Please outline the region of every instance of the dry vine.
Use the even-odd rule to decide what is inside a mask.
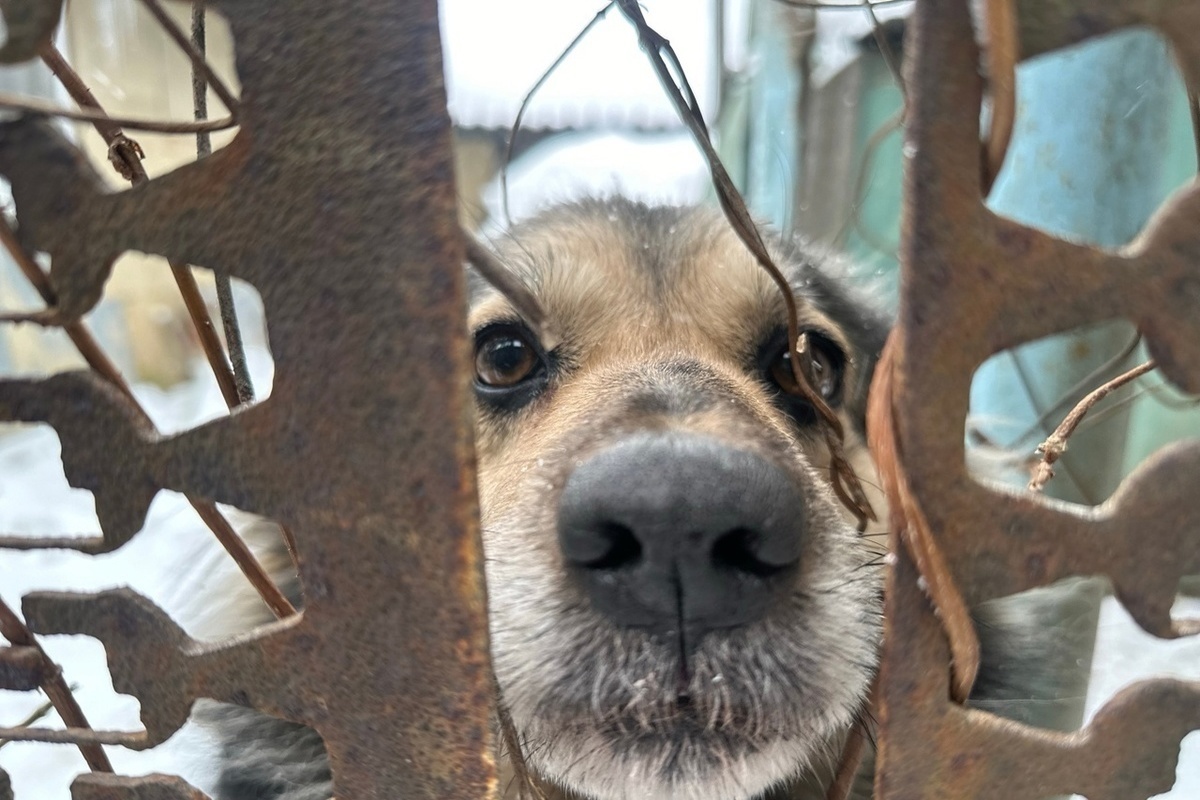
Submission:
[[[861,531],[875,516],[857,475],[843,453],[844,431],[840,419],[814,388],[811,357],[807,352],[806,340],[799,330],[796,303],[792,288],[772,258],[744,201],[724,167],[712,143],[700,108],[682,67],[669,41],[648,25],[636,0],[617,0],[617,6],[636,29],[641,46],[668,96],[707,162],[720,205],[731,225],[759,264],[775,282],[786,305],[790,363],[796,384],[786,389],[802,396],[815,410],[823,423],[826,443],[830,453],[834,491],[842,502],[856,516]]]
[[[16,648],[28,648],[36,655],[41,679],[39,684],[66,725],[78,728],[88,728],[89,724],[72,691],[63,677],[61,668],[52,661],[23,622],[4,601],[0,599],[0,634]],[[78,747],[90,769],[99,772],[112,772],[112,766],[103,750],[98,744],[78,742]]]
[[[1155,369],[1156,363],[1151,359],[1108,381],[1084,397],[1072,410],[1049,437],[1038,446],[1037,450],[1042,456],[1036,468],[1035,474],[1027,486],[1030,491],[1041,492],[1045,486],[1055,475],[1053,465],[1067,449],[1068,440],[1091,409],[1111,393]]]

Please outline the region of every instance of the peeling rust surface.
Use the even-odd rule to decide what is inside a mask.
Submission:
[[[94,492],[106,550],[124,544],[142,528],[149,503],[161,488],[222,502],[278,520],[295,534],[305,601],[303,613],[229,642],[206,645],[190,639],[161,609],[127,589],[94,595],[36,593],[23,601],[28,624],[38,633],[88,633],[104,642],[116,688],[139,698],[148,745],[164,741],[183,724],[195,698],[206,697],[249,706],[316,728],[328,747],[337,795],[349,798],[484,798],[494,790],[489,727],[491,692],[475,490],[462,262],[435,0],[358,2],[214,0],[232,27],[243,90],[239,134],[215,155],[125,192],[109,193],[76,150],[43,121],[27,118],[0,126],[0,172],[12,183],[22,244],[50,254],[56,303],[38,321],[55,326],[77,319],[97,302],[115,258],[131,249],[232,274],[256,286],[265,304],[277,374],[270,399],[171,438],[158,436],[124,396],[90,372],[0,383],[0,419],[49,422],[59,434],[68,481]],[[197,792],[173,780],[86,776],[74,784],[74,798],[197,798]]]
[[[50,42],[62,12],[63,0],[0,0],[0,11],[3,15],[7,37],[0,49],[0,64],[14,64],[34,58],[42,46]]]
[[[982,84],[968,6],[963,0],[921,0],[916,11],[908,77],[909,99],[900,323],[894,334],[894,425],[906,475],[956,587],[970,605],[1078,575],[1108,575],[1118,599],[1145,630],[1164,639],[1194,634],[1198,623],[1169,616],[1182,576],[1200,571],[1200,443],[1169,446],[1139,467],[1103,506],[1087,509],[978,484],[966,472],[963,441],[971,378],[979,365],[999,350],[1091,323],[1125,317],[1137,325],[1166,379],[1185,392],[1200,393],[1200,183],[1194,180],[1165,203],[1135,242],[1115,252],[1070,243],[993,214],[982,203],[979,133]],[[898,560],[889,573],[878,783],[880,800],[1029,798],[1076,792],[1092,800],[1130,800],[1165,792],[1173,783],[1180,739],[1200,727],[1200,684],[1161,679],[1131,686],[1106,705],[1083,731],[1069,734],[1033,729],[951,702],[948,636],[919,585],[916,563],[894,533]],[[1196,4],[1062,2],[1020,3],[1021,27],[1027,56],[1132,24],[1163,24],[1190,87],[1200,86],[1200,7]]]
[[[1200,6],[1192,2],[1163,2],[1159,0],[1054,0],[1015,0],[1021,56],[1027,58],[1084,41],[1123,28],[1135,26],[1152,26],[1170,42],[1177,52],[1189,54],[1184,58],[1194,67],[1200,42],[1194,34],[1200,27]],[[1195,85],[1195,80],[1188,80],[1189,85]],[[1190,78],[1199,77],[1192,71]]]
[[[71,800],[209,800],[208,795],[192,787],[178,777],[158,774],[135,777],[127,777],[101,773],[90,773],[76,777],[71,786]]]
[[[918,585],[918,573],[909,556],[902,550],[888,580],[889,645],[882,675],[884,702],[880,717],[882,729],[876,786],[879,800],[1030,800],[1077,793],[1091,800],[1142,800],[1169,790],[1174,783],[1180,742],[1189,731],[1200,728],[1200,685],[1174,680],[1151,680],[1126,688],[1108,703],[1081,732],[1064,733],[1034,728],[951,702],[948,670],[949,654],[944,633]]]
[[[32,691],[40,687],[48,677],[45,660],[36,648],[23,646],[0,647],[0,689],[18,691]]]

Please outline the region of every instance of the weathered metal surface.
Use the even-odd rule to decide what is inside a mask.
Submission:
[[[1075,575],[1108,575],[1118,598],[1144,629],[1163,638],[1191,634],[1199,628],[1194,621],[1171,620],[1170,612],[1181,576],[1200,571],[1200,497],[1194,489],[1200,470],[1200,444],[1173,445],[1140,467],[1105,504],[1090,510],[981,485],[968,476],[962,452],[971,376],[985,359],[1004,348],[1091,323],[1126,317],[1137,325],[1167,379],[1187,392],[1200,392],[1200,185],[1195,181],[1173,196],[1131,246],[1108,252],[1069,243],[991,213],[982,202],[979,135],[981,82],[968,5],[964,0],[921,0],[916,12],[908,75],[908,148],[900,323],[895,334],[894,419],[897,446],[908,481],[959,592],[971,605]],[[1180,739],[1200,724],[1200,684],[1162,680],[1138,684],[1119,695],[1080,733],[1060,734],[1022,726],[951,702],[948,639],[921,588],[913,560],[895,538],[899,557],[889,576],[878,785],[881,800],[1041,797],[1077,791],[1092,800],[1142,799],[1171,787]],[[1126,13],[1100,14],[1088,2],[1061,3],[1060,31],[1044,40],[1060,45],[1083,37],[1061,27],[1086,21],[1088,37],[1118,25],[1149,21],[1178,23],[1170,33],[1188,85],[1198,86],[1200,53],[1187,37],[1200,41],[1200,24],[1179,30],[1180,14],[1196,14],[1197,4],[1157,4],[1163,16],[1150,15],[1151,3],[1126,3]]]
[[[1054,0],[1015,0],[1018,29],[1018,40],[1022,58],[1027,58],[1084,41],[1118,29],[1142,25],[1154,27],[1182,54],[1185,62],[1195,65],[1200,44],[1195,35],[1200,26],[1200,6],[1192,2],[1163,2],[1159,0]],[[1194,80],[1189,80],[1189,85],[1195,85]]]
[[[41,654],[36,648],[23,646],[19,647],[0,647],[0,690],[29,691],[39,688],[47,678],[46,663]]]
[[[886,608],[890,639],[882,680],[884,700],[880,715],[882,729],[876,786],[879,800],[1032,800],[1077,792],[1090,800],[1141,800],[1166,791],[1174,784],[1179,742],[1189,731],[1200,728],[1200,686],[1173,680],[1148,681],[1125,689],[1109,702],[1083,731],[1067,734],[1029,727],[949,701],[948,651],[944,633],[919,587],[917,570],[903,552],[888,579]]]
[[[162,487],[237,506],[280,521],[294,532],[306,604],[303,614],[227,643],[208,645],[192,640],[152,603],[126,590],[98,595],[44,594],[26,597],[24,611],[35,632],[96,634],[106,645],[115,687],[139,698],[148,743],[160,743],[178,729],[197,696],[247,705],[314,727],[325,739],[339,798],[486,797],[494,788],[488,721],[491,698],[473,466],[464,291],[435,3],[370,0],[332,6],[319,0],[220,0],[211,5],[230,20],[243,90],[238,137],[215,155],[129,191],[108,194],[75,150],[44,123],[27,119],[0,128],[0,170],[12,183],[23,244],[50,253],[57,304],[41,321],[63,325],[94,305],[115,257],[130,249],[226,271],[255,285],[265,304],[277,372],[269,400],[174,437],[157,437],[121,394],[89,373],[0,383],[0,418],[50,422],[58,431],[69,481],[94,492],[104,535],[126,538],[141,528],[150,499]],[[180,787],[87,779],[76,797],[188,797]]]
[[[178,777],[158,774],[135,777],[127,777],[101,773],[89,773],[77,777],[71,784],[71,800],[209,800],[207,795],[192,787]]]
[[[18,63],[33,58],[41,47],[50,41],[61,16],[63,0],[0,0],[0,10],[3,14],[6,32],[6,39],[0,49],[0,64]]]

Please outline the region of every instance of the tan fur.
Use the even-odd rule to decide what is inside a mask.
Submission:
[[[510,416],[481,413],[478,429],[479,481],[492,611],[493,651],[498,680],[536,773],[600,798],[694,798],[702,800],[756,795],[783,781],[802,782],[804,774],[828,762],[842,733],[858,712],[873,665],[879,624],[874,540],[858,537],[829,491],[828,454],[816,428],[796,429],[751,365],[758,346],[787,320],[778,289],[717,212],[691,211],[653,229],[630,204],[594,205],[560,211],[520,231],[501,250],[502,259],[535,291],[562,343],[560,353],[570,367],[527,407]],[[690,776],[669,772],[650,751],[633,757],[588,725],[603,723],[604,709],[581,709],[578,719],[545,720],[545,706],[574,678],[556,664],[571,661],[573,647],[595,652],[597,670],[653,666],[656,656],[628,651],[654,647],[587,611],[586,601],[564,576],[554,532],[555,499],[575,465],[629,433],[649,429],[703,434],[768,458],[806,487],[819,529],[809,531],[795,603],[772,619],[730,635],[729,653],[717,642],[696,664],[697,671],[738,669],[724,658],[771,659],[793,650],[807,673],[748,669],[740,690],[712,700],[714,727],[746,738],[752,752],[744,757],[737,748],[683,754]],[[670,365],[682,361],[701,369],[722,401],[697,409],[643,408],[638,399],[673,381]],[[631,705],[627,723],[670,739],[653,671],[621,677],[642,689],[607,693]],[[816,327],[849,352],[854,352],[840,324],[799,294],[800,327]],[[472,330],[518,317],[504,298],[491,292],[475,304],[469,317]],[[812,680],[807,706],[781,710],[786,698],[752,684]],[[875,477],[848,409],[842,408],[851,455],[870,489]],[[866,379],[855,360],[847,367],[847,397]],[[752,724],[736,722],[740,702],[760,717]],[[840,592],[837,604],[811,599],[823,591]],[[882,513],[880,494],[873,490],[875,507]]]

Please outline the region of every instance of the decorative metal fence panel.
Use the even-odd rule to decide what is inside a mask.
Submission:
[[[39,322],[73,326],[96,302],[115,257],[130,248],[225,272],[254,284],[264,299],[277,373],[271,398],[178,436],[161,438],[123,392],[94,373],[58,375],[43,381],[6,381],[0,388],[0,418],[53,424],[62,441],[65,470],[74,485],[94,491],[106,550],[138,532],[155,492],[168,487],[205,502],[219,501],[278,520],[294,535],[305,599],[304,611],[234,643],[210,647],[191,640],[159,608],[125,590],[92,596],[36,595],[24,599],[25,618],[36,633],[88,633],[105,643],[116,688],[140,699],[145,732],[116,736],[72,730],[70,738],[147,747],[162,742],[181,726],[198,696],[246,705],[316,728],[327,745],[340,797],[487,797],[494,787],[488,719],[491,695],[474,481],[463,273],[435,2],[230,1],[212,3],[233,27],[241,86],[237,139],[210,157],[125,192],[108,194],[65,140],[46,122],[29,117],[0,128],[0,171],[12,182],[23,248],[52,254],[53,304]],[[58,16],[52,3],[7,4],[11,54],[36,55]],[[93,778],[77,785],[77,797],[148,797],[140,779]],[[9,651],[6,659],[31,657],[33,670],[16,670],[21,686],[41,677],[29,651]],[[188,797],[190,792],[158,782],[155,796]],[[11,23],[19,12],[33,17],[28,29]]]
[[[888,361],[877,377],[873,423],[890,453],[875,453],[884,463],[895,460],[907,483],[906,509],[893,508],[895,562],[887,583],[886,642],[882,671],[881,745],[877,789],[881,798],[1036,798],[1077,791],[1091,800],[1146,798],[1172,786],[1180,739],[1200,724],[1200,685],[1163,679],[1130,687],[1099,712],[1088,727],[1071,735],[1031,729],[964,706],[952,699],[971,666],[971,631],[961,626],[961,608],[1075,575],[1107,575],[1119,600],[1145,630],[1162,638],[1194,634],[1198,623],[1170,618],[1180,579],[1200,569],[1200,506],[1193,486],[1200,471],[1200,444],[1179,444],[1158,454],[1127,479],[1110,501],[1094,510],[1044,502],[1033,494],[999,494],[971,480],[964,464],[963,435],[972,373],[987,357],[1007,347],[1094,322],[1123,318],[1136,323],[1160,369],[1172,383],[1191,394],[1200,391],[1200,188],[1194,180],[1165,205],[1135,242],[1118,253],[1072,244],[997,216],[985,209],[979,134],[982,82],[969,5],[958,0],[921,0],[916,8],[908,76],[906,195],[900,316]],[[1190,91],[1200,85],[1200,4],[1065,2],[1014,4],[1017,35],[1026,57],[1131,25],[1154,25],[1171,41]],[[911,523],[923,513],[926,531]]]

